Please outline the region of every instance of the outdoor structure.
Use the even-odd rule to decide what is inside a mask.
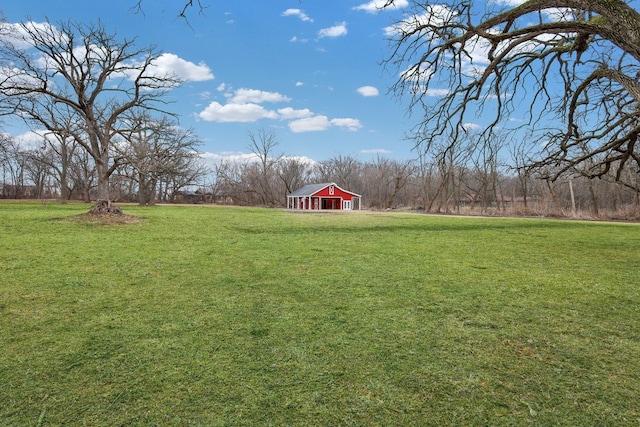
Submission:
[[[287,209],[304,210],[360,210],[362,196],[343,189],[334,183],[321,183],[317,184],[309,184],[291,193],[287,197]]]

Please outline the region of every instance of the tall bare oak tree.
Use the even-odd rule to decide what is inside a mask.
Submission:
[[[86,150],[95,162],[98,177],[97,190],[98,207],[103,207],[108,211],[112,210],[109,189],[109,178],[118,165],[119,159],[113,156],[112,144],[118,139],[121,125],[128,128],[127,115],[131,110],[164,111],[166,93],[181,82],[175,76],[161,73],[153,64],[159,53],[152,48],[135,48],[135,40],[120,40],[99,24],[88,25],[65,22],[59,24],[26,22],[13,29],[12,36],[3,38],[0,50],[3,62],[10,65],[4,67],[0,84],[1,106],[3,114],[17,114],[30,124],[74,141]]]
[[[625,180],[624,168],[640,171],[640,152],[637,145],[640,126],[640,14],[624,0],[545,0],[505,1],[441,0],[437,1],[411,0],[411,12],[387,30],[394,48],[386,64],[397,67],[401,74],[394,88],[398,94],[411,96],[411,112],[423,115],[416,129],[416,143],[424,147],[444,141],[454,145],[468,128],[468,123],[482,117],[484,131],[479,135],[486,141],[496,133],[526,127],[534,132],[531,142],[538,151],[527,163],[554,179],[567,172],[577,173],[590,177],[610,176],[637,190],[637,180]],[[513,119],[520,119],[516,126]]]

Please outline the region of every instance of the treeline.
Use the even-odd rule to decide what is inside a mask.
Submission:
[[[136,202],[142,205],[152,205],[158,202],[174,202],[181,191],[202,181],[209,171],[196,150],[199,142],[192,133],[167,126],[172,131],[157,138],[139,138],[131,137],[111,146],[112,156],[117,159],[109,181],[110,191],[116,202]],[[44,138],[40,147],[25,149],[8,135],[1,135],[0,140],[0,199],[59,199],[64,201],[75,200],[90,202],[96,199],[98,178],[95,160],[88,152],[71,139],[56,139]]]
[[[597,179],[588,178],[578,169],[563,174],[555,180],[553,171],[528,167],[532,164],[526,141],[512,141],[502,138],[480,144],[471,137],[453,144],[433,145],[422,151],[412,160],[398,160],[380,156],[367,162],[350,155],[339,155],[318,163],[274,153],[278,144],[274,133],[262,130],[257,134],[250,133],[250,148],[255,157],[252,161],[222,161],[217,164],[209,185],[201,189],[200,193],[213,195],[212,200],[225,203],[279,207],[286,206],[286,195],[308,183],[333,182],[346,189],[363,195],[363,207],[376,210],[405,209],[438,213],[516,215],[555,217],[607,218],[616,219],[640,219],[640,173],[632,168],[625,169],[623,180],[610,174]]]
[[[308,183],[331,182],[363,196],[363,207],[376,210],[403,209],[438,213],[632,219],[640,219],[640,192],[611,178],[593,179],[581,177],[579,173],[567,174],[554,181],[545,178],[541,172],[518,167],[518,161],[515,155],[508,160],[485,150],[469,150],[464,155],[450,150],[443,152],[426,152],[412,160],[399,160],[381,156],[366,162],[350,155],[341,155],[319,162],[274,153],[277,143],[274,133],[262,132],[249,135],[252,158],[244,160],[221,160],[208,170],[198,155],[190,138],[179,138],[168,145],[144,143],[120,145],[116,155],[125,157],[111,177],[110,185],[114,200],[148,205],[160,202],[179,203],[211,203],[277,207],[286,207],[286,195]],[[0,198],[25,198],[93,201],[97,173],[93,161],[85,152],[71,145],[49,143],[38,149],[24,150],[8,136],[0,138]],[[626,182],[640,178],[637,172],[629,169]]]
[[[215,170],[214,183],[199,191],[214,195],[219,203],[280,207],[285,206],[287,194],[309,182],[334,182],[344,188],[363,195],[363,207],[376,210],[397,209],[409,209],[436,213],[603,218],[629,219],[640,218],[640,200],[638,192],[613,181],[602,179],[590,179],[578,176],[569,176],[552,182],[535,175],[519,174],[505,165],[494,169],[490,164],[466,165],[443,164],[425,159],[401,161],[380,156],[370,161],[361,161],[352,156],[337,156],[318,163],[311,163],[303,159],[285,158],[266,163],[248,161],[243,163],[227,161],[220,162]]]

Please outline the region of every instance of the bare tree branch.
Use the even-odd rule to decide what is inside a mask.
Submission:
[[[528,0],[518,6],[491,10],[478,18],[476,1],[456,0],[436,4],[412,1],[412,15],[404,18],[389,29],[393,50],[385,65],[395,67],[401,74],[393,88],[399,96],[410,95],[410,112],[422,114],[415,131],[416,145],[431,146],[441,140],[449,140],[449,146],[463,139],[468,123],[481,119],[484,123],[479,139],[486,142],[509,128],[517,138],[519,128],[533,130],[534,140],[530,143],[538,145],[538,157],[531,166],[548,169],[553,180],[567,171],[578,171],[585,176],[600,177],[615,169],[615,179],[621,179],[623,169],[631,164],[640,169],[639,155],[636,146],[640,120],[640,14],[622,0]],[[524,120],[515,126],[511,119],[521,114],[526,105]]]

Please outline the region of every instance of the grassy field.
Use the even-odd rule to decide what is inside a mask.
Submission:
[[[640,424],[640,225],[517,219],[439,217],[407,214],[367,213],[300,214],[271,209],[192,207],[125,208],[126,213],[143,218],[139,223],[106,225],[74,218],[90,208],[80,204],[0,203],[0,426],[105,425],[124,426],[284,426],[441,426],[502,425],[615,426]]]

